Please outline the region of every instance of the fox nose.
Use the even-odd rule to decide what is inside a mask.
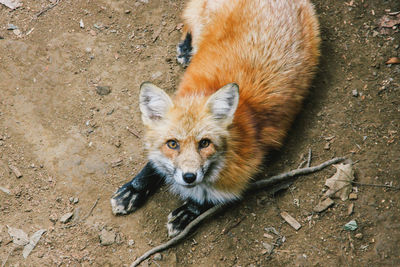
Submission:
[[[194,182],[196,179],[196,174],[189,172],[188,173],[184,173],[183,175],[183,179],[185,182],[189,184]]]

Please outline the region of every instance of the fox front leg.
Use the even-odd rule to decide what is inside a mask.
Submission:
[[[184,39],[178,44],[177,49],[177,62],[184,66],[187,66],[189,63],[193,53],[192,40],[192,36],[190,32],[187,32]]]
[[[171,212],[168,216],[168,220],[167,224],[168,234],[170,237],[174,237],[184,230],[186,226],[204,212],[213,206],[212,204],[199,204],[194,201],[188,200],[180,207]]]
[[[148,198],[153,192],[161,186],[164,180],[162,175],[158,173],[151,162],[148,162],[138,175],[134,177],[131,181],[125,184],[117,190],[114,194],[111,199],[112,212],[116,215],[124,215],[133,212],[139,208]]]

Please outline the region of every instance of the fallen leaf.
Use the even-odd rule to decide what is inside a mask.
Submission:
[[[379,27],[382,28],[392,28],[392,27],[397,25],[400,24],[400,14],[395,15],[397,16],[384,15],[379,21]]]
[[[24,246],[29,243],[29,239],[28,236],[23,230],[11,227],[7,225],[9,234],[12,238],[13,239],[13,243],[20,246]]]
[[[400,64],[400,58],[398,57],[393,57],[389,59],[386,63],[387,64]]]
[[[19,0],[0,0],[0,4],[2,4],[6,6],[11,9],[15,9],[23,5],[22,4]]]
[[[23,257],[26,258],[27,258],[33,249],[34,249],[41,237],[46,231],[46,229],[42,229],[37,231],[30,237],[29,242],[30,243],[26,244],[23,250]]]
[[[352,166],[352,162],[349,163],[344,163],[333,165],[337,170],[335,174],[331,178],[327,179],[325,185],[330,188],[325,193],[325,197],[335,197],[339,198],[344,201],[347,200],[352,189],[352,185],[349,181],[354,181],[354,172]]]

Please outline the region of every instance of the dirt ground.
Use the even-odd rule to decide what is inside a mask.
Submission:
[[[112,216],[109,200],[113,192],[137,173],[146,161],[141,140],[143,128],[138,107],[138,90],[141,82],[149,80],[173,93],[184,71],[175,61],[176,45],[180,37],[181,20],[179,16],[185,1],[139,0],[59,1],[57,5],[36,16],[53,2],[26,0],[21,7],[13,11],[0,4],[0,188],[0,263],[4,266],[126,266],[148,249],[168,240],[165,224],[167,214],[180,204],[180,200],[162,187],[145,206],[133,214],[121,217]],[[330,1],[315,0],[323,40],[320,70],[311,89],[311,93],[283,148],[266,160],[265,176],[297,168],[311,147],[313,154],[312,163],[316,164],[336,156],[345,156],[354,160],[356,182],[400,186],[400,64],[386,65],[387,59],[400,56],[400,25],[384,29],[379,28],[379,19],[388,13],[400,10],[400,2],[396,0],[368,0]],[[290,188],[272,196],[263,190],[248,196],[239,204],[206,222],[188,239],[175,247],[149,259],[144,265],[159,266],[400,266],[400,195],[398,190],[378,187],[355,185],[353,189],[358,199],[343,201],[336,199],[334,206],[319,214],[312,211],[323,195],[325,180],[334,174],[335,169],[330,167],[320,172],[299,178]],[[39,229],[47,230],[26,260],[22,255],[22,248],[14,245],[9,235],[7,226],[21,229],[30,236]],[[283,221],[279,214],[285,210],[303,225],[297,232]],[[266,231],[273,226],[283,237],[270,256],[266,250],[278,237]],[[343,225],[355,219],[359,227],[353,232],[343,230]],[[110,86],[111,93],[99,96],[95,86]],[[69,212],[75,213],[70,222],[62,223],[60,217]],[[109,245],[101,245],[100,237],[109,234]],[[18,179],[9,166],[17,168],[23,176]],[[17,26],[19,30],[7,30],[9,23]],[[355,209],[349,216],[348,209],[352,203]]]

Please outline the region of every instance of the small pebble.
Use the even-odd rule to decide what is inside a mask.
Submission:
[[[325,150],[329,150],[330,148],[330,143],[329,142],[325,144],[324,149]]]
[[[133,241],[135,240],[130,239],[128,242],[128,246],[133,246],[135,242]]]
[[[352,89],[352,94],[355,98],[356,97],[359,95],[357,90],[355,89],[353,91]]]
[[[347,215],[351,215],[353,213],[354,209],[354,203],[350,203],[348,207]]]
[[[361,240],[363,237],[362,233],[358,233],[355,235],[355,239],[356,238]]]
[[[351,220],[351,221],[344,225],[344,230],[351,231],[355,231],[358,227],[358,226],[355,220]]]
[[[83,28],[81,29],[85,28],[85,27],[84,23],[82,19],[80,19],[79,26],[80,24],[80,28]]]
[[[49,220],[54,223],[56,223],[58,219],[56,215],[54,214],[53,214],[49,216]]]
[[[352,200],[357,200],[358,198],[357,194],[355,193],[350,193],[349,195],[349,199]]]
[[[110,245],[114,243],[116,238],[116,234],[110,231],[108,231],[105,229],[103,229],[100,234],[99,236],[100,238],[100,243],[102,246],[106,246]]]
[[[19,28],[15,25],[13,24],[8,24],[7,26],[7,30],[15,30]]]
[[[162,259],[162,254],[161,253],[157,253],[155,254],[153,259],[157,261],[161,261]]]
[[[96,92],[100,95],[107,95],[111,93],[111,89],[110,86],[96,86]]]
[[[60,218],[60,222],[63,223],[68,223],[71,219],[73,217],[73,213],[71,212],[65,214]]]

